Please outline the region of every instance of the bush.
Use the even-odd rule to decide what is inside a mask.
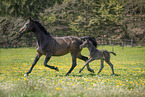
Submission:
[[[31,46],[35,44],[34,39],[32,34],[26,34],[21,38],[19,37],[20,33],[19,35],[19,30],[24,24],[25,20],[21,18],[7,17],[0,17],[0,21],[1,19],[0,24],[1,24],[0,29],[1,34],[0,32],[0,40],[1,38],[0,43],[1,44],[0,47],[16,47],[27,46]]]

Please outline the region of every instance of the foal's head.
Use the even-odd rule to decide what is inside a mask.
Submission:
[[[84,43],[80,45],[80,47],[81,49],[85,47],[88,47],[90,43],[93,44],[87,39],[84,40],[86,41],[82,42]]]
[[[23,33],[30,32],[34,30],[34,20],[31,18],[30,18],[19,31],[19,33]]]

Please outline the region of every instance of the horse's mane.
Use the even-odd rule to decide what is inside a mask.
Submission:
[[[36,21],[34,21],[43,32],[47,35],[51,34],[48,32],[47,31],[45,28],[40,22],[35,20]]]

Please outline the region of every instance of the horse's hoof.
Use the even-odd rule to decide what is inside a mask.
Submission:
[[[69,76],[68,72],[65,76]]]
[[[81,73],[81,70],[78,72]]]
[[[27,74],[24,74],[24,77],[27,77]]]
[[[91,69],[87,70],[93,73],[95,73],[93,69]]]
[[[59,71],[58,67],[56,67],[55,70],[58,71]]]

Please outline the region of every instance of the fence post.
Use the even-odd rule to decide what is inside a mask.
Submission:
[[[133,39],[131,39],[131,47],[133,47]]]
[[[122,49],[124,49],[124,43],[122,39]]]
[[[114,45],[112,43],[112,51],[114,51]]]
[[[112,39],[111,40],[110,45],[112,45],[112,51],[114,51],[114,44],[112,43],[114,43]]]
[[[104,36],[103,38],[101,48],[103,51],[104,40]]]
[[[103,45],[102,43],[101,48],[103,51]]]

